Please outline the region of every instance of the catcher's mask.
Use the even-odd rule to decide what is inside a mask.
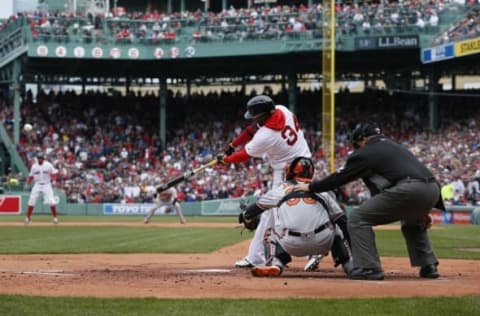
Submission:
[[[244,115],[244,118],[248,120],[256,119],[263,116],[263,115],[270,114],[275,110],[275,105],[272,99],[265,95],[259,95],[250,99],[247,103],[247,110]]]
[[[286,165],[285,169],[286,181],[290,181],[295,179],[304,182],[309,182],[313,178],[315,167],[314,169],[314,164],[311,158],[303,157],[296,157],[291,163]]]
[[[380,135],[381,131],[379,127],[374,123],[366,123],[362,124],[357,124],[351,135],[351,142],[354,148],[356,149],[360,148],[360,142],[366,137],[374,135]]]

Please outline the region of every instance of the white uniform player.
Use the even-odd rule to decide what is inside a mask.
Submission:
[[[311,157],[311,153],[302,130],[296,117],[291,111],[284,106],[280,105],[274,105],[273,101],[270,97],[263,95],[259,95],[249,100],[247,104],[247,111],[245,114],[245,119],[254,120],[257,124],[258,130],[254,130],[253,126],[248,127],[230,144],[230,148],[226,152],[227,156],[223,157],[223,162],[228,163],[236,163],[248,161],[251,157],[263,158],[267,158],[273,170],[273,176],[272,187],[276,187],[282,183],[284,179],[284,165],[299,156]],[[268,228],[273,227],[273,220],[271,212],[265,212],[262,216],[258,227],[250,244],[247,256],[242,260],[236,262],[236,266],[241,267],[249,267],[255,265],[265,265],[266,262],[263,243],[265,233]],[[244,149],[233,153],[234,148],[244,144]]]
[[[34,184],[28,201],[27,216],[25,220],[25,224],[30,224],[33,211],[36,202],[39,196],[43,195],[44,199],[44,203],[50,205],[54,225],[58,223],[56,205],[52,185],[52,181],[55,181],[59,171],[49,162],[44,160],[44,154],[40,153],[36,155],[37,161],[31,167],[29,175],[26,182],[27,187],[33,182]]]
[[[155,213],[158,210],[166,214],[171,213],[175,208],[177,216],[179,216],[180,222],[182,224],[186,223],[183,213],[182,207],[177,200],[177,190],[173,187],[168,189],[154,195],[154,205],[150,209],[144,219],[144,223],[148,224]]]
[[[260,213],[273,213],[274,225],[266,236],[265,241],[266,265],[253,267],[252,272],[253,276],[279,276],[284,266],[291,261],[291,256],[306,256],[319,254],[327,255],[331,249],[336,265],[343,265],[345,272],[351,270],[352,264],[349,248],[341,228],[339,227],[340,219],[345,219],[343,211],[335,200],[335,195],[327,193],[309,194],[294,192],[290,192],[293,182],[286,182],[272,189],[258,199],[256,203],[249,205],[243,215],[243,221],[247,221]],[[287,181],[309,182],[313,176],[314,168],[310,158],[297,157],[287,169]]]

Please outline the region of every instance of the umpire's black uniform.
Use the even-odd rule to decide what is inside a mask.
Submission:
[[[358,209],[351,212],[348,218],[348,227],[351,238],[354,267],[354,272],[349,276],[353,279],[371,279],[380,280],[384,278],[375,242],[375,238],[372,226],[390,223],[402,220],[402,232],[406,240],[411,265],[421,267],[420,276],[424,277],[435,278],[439,276],[436,268],[438,261],[432,249],[424,224],[422,220],[437,203],[441,203],[440,188],[433,175],[410,151],[380,134],[379,128],[372,124],[365,124],[357,127],[353,133],[352,140],[356,149],[348,158],[344,168],[319,181],[312,182],[309,186],[309,190],[315,192],[329,191],[361,177],[371,192],[372,198],[363,203]]]

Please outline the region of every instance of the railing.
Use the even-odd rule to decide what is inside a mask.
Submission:
[[[25,33],[28,30],[24,27],[18,27],[7,34],[6,34],[0,38],[0,68],[1,68],[19,56],[27,51],[27,37]]]

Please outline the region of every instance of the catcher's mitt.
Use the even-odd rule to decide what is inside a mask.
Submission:
[[[258,215],[251,218],[245,217],[246,211],[244,211],[240,213],[239,216],[238,220],[240,224],[243,224],[245,228],[251,231],[255,230],[258,226],[260,221],[261,214]]]

